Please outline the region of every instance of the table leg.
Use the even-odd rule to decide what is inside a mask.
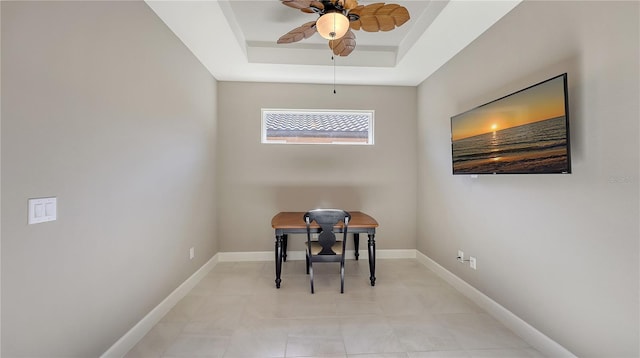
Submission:
[[[375,233],[369,233],[368,236],[369,240],[368,241],[368,255],[369,259],[370,275],[371,286],[375,286],[375,279],[376,281],[375,274]]]
[[[288,236],[287,234],[283,234],[282,237],[282,258],[285,263],[287,259],[287,250]]]
[[[354,245],[355,249],[354,253],[355,257],[355,261],[359,259],[359,233],[354,233],[353,235],[354,241]]]
[[[283,259],[282,253],[282,249],[283,235],[276,235],[275,248],[275,261],[276,277],[275,282],[276,284],[276,288],[280,288],[281,279],[282,257]]]

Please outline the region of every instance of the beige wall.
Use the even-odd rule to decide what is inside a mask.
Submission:
[[[379,220],[378,247],[384,249],[417,248],[579,356],[639,356],[638,347],[638,31],[638,3],[589,2],[523,3],[418,88],[338,86],[336,96],[327,85],[218,83],[145,5],[138,2],[2,2],[2,130],[1,135],[2,355],[87,357],[101,354],[217,251],[268,251],[273,249],[272,214],[282,210],[304,210],[322,205],[367,211]],[[574,174],[563,176],[496,176],[475,178],[451,176],[449,116],[564,71],[569,73]],[[376,113],[376,146],[293,146],[260,144],[260,112],[260,108],[374,109]],[[51,223],[26,226],[26,199],[50,195],[59,197],[59,219]],[[472,271],[454,261],[457,248],[478,258],[478,271]],[[196,260],[188,261],[188,247],[196,247]]]
[[[1,293],[2,281],[1,277],[2,267],[2,262],[1,258],[2,256],[1,252],[2,242],[2,235],[1,204],[0,207],[0,291]],[[2,128],[1,121],[2,116],[1,103],[2,101],[0,100],[0,188],[2,187],[2,179],[1,170],[2,166],[1,163],[2,154],[1,146],[2,148],[1,141],[1,126]],[[2,313],[1,306],[2,308],[1,297],[0,293],[0,355],[1,357],[2,347],[1,341],[2,334],[1,329],[2,323],[1,325],[2,319]],[[0,6],[0,30],[2,27],[2,6]],[[0,190],[0,204],[2,199],[2,191]],[[0,72],[0,83],[2,83],[1,78],[1,69]],[[2,98],[1,93],[1,85],[0,88],[0,98]],[[0,48],[2,41],[0,35]],[[0,55],[0,70],[1,68],[1,59]]]
[[[580,357],[637,357],[639,337],[639,256],[639,192],[638,188],[639,160],[639,2],[540,2],[524,2],[418,87],[419,140],[418,249]],[[450,116],[563,72],[568,72],[573,168],[572,175],[517,175],[469,177],[451,175]],[[477,258],[477,272],[455,261],[458,248]]]
[[[404,87],[338,86],[335,95],[331,85],[279,84],[219,82],[218,194],[219,199],[218,232],[220,252],[273,251],[274,239],[270,223],[272,216],[279,211],[303,211],[318,207],[340,207],[349,210],[359,210],[369,213],[379,221],[377,247],[384,249],[415,249],[416,167],[416,87]],[[328,109],[358,109],[375,111],[375,146],[284,145],[261,144],[261,108]],[[291,240],[291,250],[302,250],[299,240]]]
[[[2,181],[2,357],[95,357],[101,354],[190,275],[217,252],[215,237],[215,193],[216,81],[143,2],[1,2],[2,10]],[[58,221],[27,226],[27,198],[53,196],[58,198]],[[189,247],[196,247],[196,259],[188,260]]]

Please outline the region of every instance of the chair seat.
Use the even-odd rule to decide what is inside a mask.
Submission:
[[[322,250],[322,246],[316,241],[311,241],[311,251],[312,255],[318,255]],[[337,255],[341,255],[342,253],[342,241],[337,241],[333,244],[331,248],[333,252]]]

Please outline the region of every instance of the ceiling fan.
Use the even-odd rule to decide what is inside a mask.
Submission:
[[[280,0],[283,4],[306,13],[318,14],[319,18],[315,21],[308,22],[290,31],[278,39],[277,44],[293,43],[308,38],[317,32],[323,37],[329,40],[329,46],[336,56],[348,56],[356,47],[355,35],[351,30],[363,30],[368,32],[389,31],[402,25],[410,19],[409,11],[403,6],[396,4],[377,3],[366,5],[359,5],[357,0]]]

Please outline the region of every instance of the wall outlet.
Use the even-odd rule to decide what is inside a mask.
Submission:
[[[191,247],[189,250],[189,258],[192,259],[195,257],[195,251],[194,247]]]
[[[474,269],[475,270],[477,269],[476,264],[476,258],[472,256],[469,257],[470,268]]]
[[[457,260],[462,263],[463,261],[464,263],[464,252],[462,250],[458,250]]]

